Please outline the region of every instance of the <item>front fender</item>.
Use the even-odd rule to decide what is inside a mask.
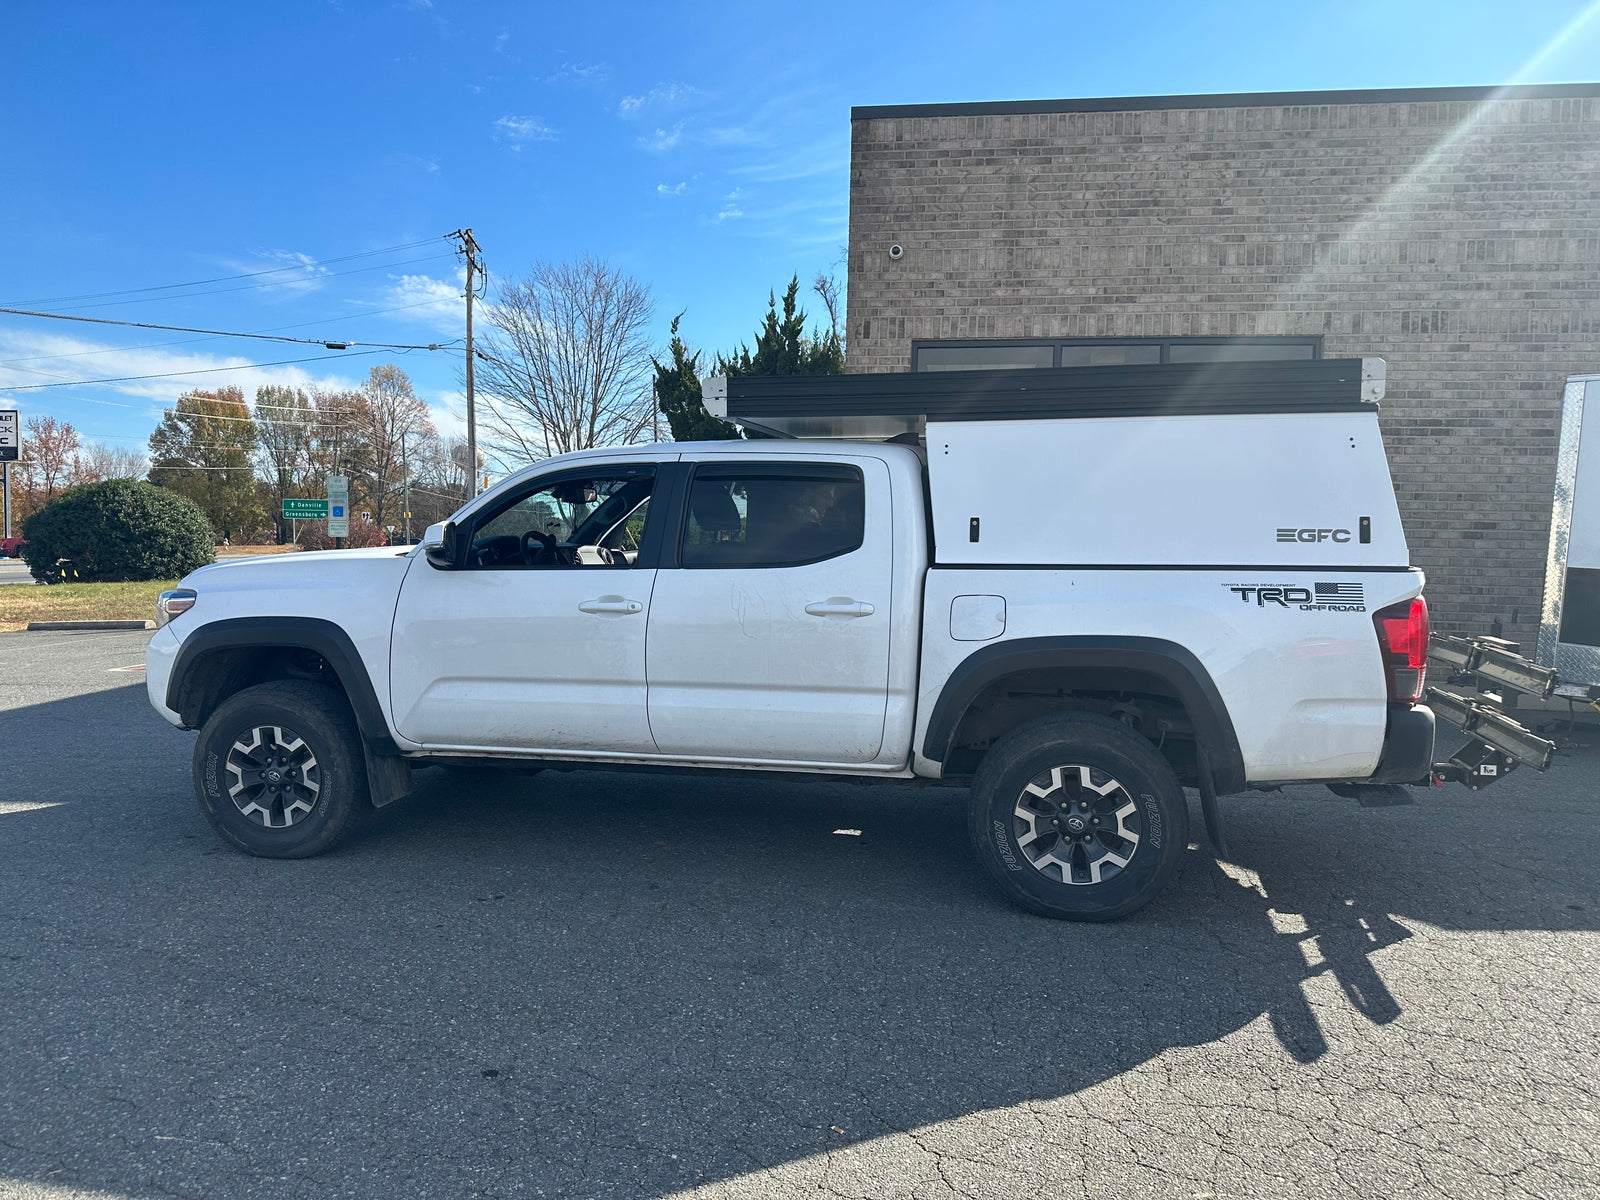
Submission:
[[[363,741],[372,753],[394,756],[402,753],[391,731],[366,668],[348,632],[333,622],[311,617],[251,616],[216,620],[192,630],[180,643],[168,674],[164,708],[178,715],[181,728],[198,728],[216,702],[213,694],[216,682],[204,668],[208,656],[222,650],[285,648],[307,649],[321,656],[336,674],[354,712]]]

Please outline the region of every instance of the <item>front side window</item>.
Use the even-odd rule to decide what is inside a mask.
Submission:
[[[477,522],[472,533],[469,567],[485,568],[528,567],[628,567],[634,565],[642,540],[654,479],[653,470],[614,471],[581,477],[566,477],[512,498]]]
[[[858,469],[827,464],[767,467],[742,465],[701,467],[692,481],[679,558],[685,568],[777,567],[805,565],[848,553],[862,546],[864,534],[864,484]]]

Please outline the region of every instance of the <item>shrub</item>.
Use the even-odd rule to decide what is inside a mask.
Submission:
[[[350,534],[344,541],[345,548],[359,548],[383,546],[388,544],[387,534],[375,523],[361,518],[358,513],[350,518],[349,524]],[[313,520],[308,522],[302,522],[298,534],[297,544],[304,550],[326,550],[334,548],[334,539],[326,534],[326,521]]]
[[[134,581],[180,577],[214,560],[213,534],[210,522],[195,502],[169,490],[134,480],[118,479],[75,487],[27,518],[22,532],[27,541],[22,553],[34,578],[43,582],[60,582],[59,560],[70,560],[69,577],[87,581]]]

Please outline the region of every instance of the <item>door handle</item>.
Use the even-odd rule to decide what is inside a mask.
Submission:
[[[635,614],[641,612],[644,606],[641,602],[617,596],[607,595],[578,603],[579,611],[592,614]]]
[[[873,614],[875,610],[873,604],[856,601],[847,597],[830,597],[827,601],[809,603],[805,607],[805,612],[810,615],[827,617],[828,616],[865,617]]]

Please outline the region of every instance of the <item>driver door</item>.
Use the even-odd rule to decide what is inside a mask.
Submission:
[[[438,569],[420,554],[413,559],[400,593],[392,639],[391,696],[397,729],[406,737],[433,748],[605,752],[632,755],[655,753],[646,715],[645,629],[656,572],[650,500],[656,484],[657,464],[594,465],[536,479],[462,523],[470,554],[460,569]]]

